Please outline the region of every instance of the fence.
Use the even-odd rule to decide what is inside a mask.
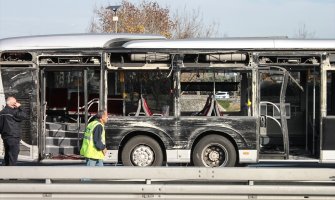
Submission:
[[[320,169],[312,168],[215,168],[169,167],[150,167],[146,168],[134,167],[106,167],[62,166],[27,166],[23,167],[1,167],[0,172],[0,198],[5,199],[13,198],[18,199],[67,199],[71,198],[86,199],[206,199],[325,199],[335,199],[335,169],[325,168]]]

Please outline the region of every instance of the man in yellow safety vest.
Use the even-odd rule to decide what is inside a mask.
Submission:
[[[103,166],[103,160],[107,151],[106,145],[104,124],[106,123],[108,119],[108,115],[106,111],[104,110],[99,110],[95,117],[96,117],[96,119],[88,124],[85,130],[82,146],[80,152],[80,154],[86,158],[86,165],[89,166]]]

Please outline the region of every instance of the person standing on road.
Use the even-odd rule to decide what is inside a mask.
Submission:
[[[0,130],[2,139],[4,143],[5,154],[4,158],[5,166],[14,166],[16,165],[20,149],[20,140],[21,133],[20,122],[25,119],[29,119],[27,115],[21,108],[21,104],[17,101],[15,97],[9,96],[7,99],[5,108],[0,112]]]
[[[82,146],[80,152],[80,154],[86,158],[86,165],[89,166],[103,166],[103,160],[107,151],[106,147],[105,138],[105,131],[104,126],[108,119],[108,115],[106,111],[104,110],[99,110],[97,114],[96,115],[96,119],[88,124],[85,130]]]

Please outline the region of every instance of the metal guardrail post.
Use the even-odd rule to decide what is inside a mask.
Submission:
[[[47,184],[51,184],[52,183],[51,179],[45,179],[45,183]]]

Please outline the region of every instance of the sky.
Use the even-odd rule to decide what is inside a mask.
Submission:
[[[255,37],[278,36],[287,36],[292,38],[297,36],[299,30],[304,26],[310,35],[314,38],[335,38],[335,0],[156,0],[161,6],[169,8],[171,12],[180,11],[192,12],[199,9],[204,23],[211,24],[214,22],[219,25],[218,30],[217,37]],[[109,5],[119,5],[121,0],[0,0],[0,38],[33,35],[58,34],[71,33],[84,33],[88,31],[89,24],[94,16],[94,7],[106,7]],[[137,4],[141,0],[128,0],[133,3]]]

